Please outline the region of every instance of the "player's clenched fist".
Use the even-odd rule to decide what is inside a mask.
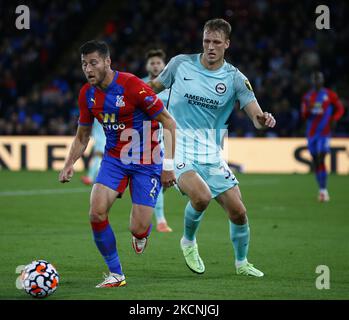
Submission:
[[[275,126],[276,122],[276,121],[272,114],[267,112],[264,112],[263,115],[257,115],[257,119],[260,124],[265,127],[269,128],[273,128]]]
[[[163,186],[163,187],[168,188],[176,184],[176,179],[175,174],[173,170],[169,171],[163,170],[161,176],[161,182]]]
[[[62,171],[60,172],[59,176],[59,180],[61,183],[70,182],[71,179],[74,173],[73,165],[68,167],[64,167]]]

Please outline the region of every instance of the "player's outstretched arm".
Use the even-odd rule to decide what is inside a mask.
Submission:
[[[152,80],[147,83],[152,89],[155,93],[159,93],[165,89],[165,88],[159,80],[158,82],[158,78],[156,78]]]
[[[274,128],[276,121],[272,114],[267,112],[263,112],[259,105],[256,101],[253,101],[246,105],[244,108],[245,111],[254,124],[255,128],[260,129]]]
[[[162,175],[161,177],[162,183],[165,188],[173,186],[176,182],[174,170],[174,157],[175,153],[176,131],[176,123],[175,121],[166,109],[162,109],[164,110],[158,115],[154,118],[161,123],[163,127],[164,142],[165,150]]]
[[[69,182],[72,177],[74,172],[73,167],[74,163],[82,156],[88,144],[92,129],[92,126],[78,126],[77,132],[72,144],[68,155],[66,159],[64,167],[59,175],[59,181],[62,183]]]

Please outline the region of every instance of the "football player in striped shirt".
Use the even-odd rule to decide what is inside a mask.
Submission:
[[[59,175],[59,181],[63,183],[71,180],[74,171],[72,166],[82,155],[88,144],[92,126],[95,118],[102,124],[106,137],[106,144],[103,158],[99,172],[91,192],[89,215],[95,242],[109,269],[109,275],[96,287],[117,287],[126,285],[125,275],[122,270],[116,244],[115,236],[108,220],[109,210],[116,199],[121,197],[128,184],[132,201],[132,208],[130,220],[130,230],[132,234],[132,244],[136,253],[143,253],[146,246],[151,229],[151,220],[153,211],[161,186],[170,187],[176,182],[174,171],[175,129],[176,125],[174,120],[149,86],[132,74],[112,70],[109,49],[105,42],[93,40],[82,45],[80,49],[82,68],[88,82],[81,88],[78,101],[80,112],[78,128],[63,169]],[[158,140],[159,121],[164,129],[164,156]]]
[[[330,200],[329,194],[327,188],[327,172],[325,164],[325,156],[330,150],[330,144],[331,128],[342,116],[344,112],[344,108],[336,93],[329,89],[324,87],[324,77],[322,72],[314,72],[311,77],[312,79],[313,88],[304,95],[302,101],[302,117],[306,122],[306,135],[308,143],[308,148],[313,160],[313,165],[317,182],[319,187],[318,200],[321,202],[326,202]]]

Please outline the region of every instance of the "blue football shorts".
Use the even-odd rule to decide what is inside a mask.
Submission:
[[[96,181],[96,182],[108,187],[113,190],[117,191],[120,198],[129,184],[132,203],[146,206],[155,207],[160,189],[161,189],[161,180],[162,164],[124,164],[120,159],[112,157],[108,155],[104,155]]]

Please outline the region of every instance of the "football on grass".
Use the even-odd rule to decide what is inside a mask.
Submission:
[[[43,260],[36,260],[27,265],[26,265],[21,274],[21,279],[23,288],[27,293],[33,297],[38,298],[44,298],[54,293],[58,287],[59,281],[59,275],[53,265],[47,261]]]

